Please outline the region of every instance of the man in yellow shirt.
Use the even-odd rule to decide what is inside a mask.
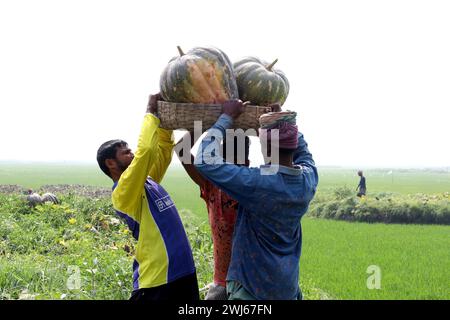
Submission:
[[[137,243],[135,259],[133,265],[133,292],[130,300],[176,300],[188,301],[199,300],[199,294],[195,267],[190,245],[177,210],[172,200],[160,183],[171,161],[174,144],[172,131],[159,128],[160,121],[156,115],[158,101],[161,97],[157,94],[150,96],[146,114],[144,118],[138,143],[137,151],[134,155],[124,140],[114,140],[108,141],[101,145],[97,153],[97,161],[103,172],[113,180],[112,204],[117,214],[126,221]]]

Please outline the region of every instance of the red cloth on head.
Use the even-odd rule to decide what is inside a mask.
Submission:
[[[272,130],[279,130],[279,135],[278,137],[279,141],[279,149],[291,149],[293,150],[297,148],[298,140],[298,129],[297,125],[287,122],[280,122],[274,127],[270,129],[259,129],[259,135],[260,139],[267,141],[267,144],[271,143],[272,137]]]

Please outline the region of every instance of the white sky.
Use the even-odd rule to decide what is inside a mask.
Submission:
[[[283,1],[149,1],[47,1],[0,1],[0,136],[2,141],[0,160],[95,161],[96,151],[101,142],[120,137],[135,147],[149,92],[158,92],[160,74],[170,58],[177,54],[176,45],[180,45],[186,51],[195,46],[215,45],[225,51],[232,61],[247,55],[255,55],[267,60],[279,58],[277,66],[287,74],[292,89],[284,107],[297,111],[299,128],[304,133],[318,165],[377,166],[450,166],[449,130],[450,88],[450,1]],[[255,159],[260,150],[254,142],[251,156]]]

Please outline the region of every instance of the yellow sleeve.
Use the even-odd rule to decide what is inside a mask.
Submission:
[[[157,129],[158,135],[158,145],[156,157],[150,166],[149,175],[152,179],[158,183],[160,183],[162,180],[172,159],[173,151],[175,144],[174,142],[173,131],[160,128]]]
[[[141,210],[142,194],[144,191],[144,184],[152,166],[158,157],[160,146],[159,148],[158,129],[160,120],[152,114],[146,114],[143,121],[137,147],[134,158],[128,168],[122,174],[115,189],[112,194],[112,202],[115,209],[129,216],[139,222]]]

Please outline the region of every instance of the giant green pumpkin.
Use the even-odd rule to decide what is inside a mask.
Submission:
[[[212,47],[203,48],[199,47],[194,48],[185,54],[179,46],[179,56],[172,58],[162,73],[160,79],[160,91],[163,99],[170,102],[189,103],[222,103],[225,101],[238,98],[238,91],[236,81],[231,63],[227,55],[222,51],[216,48]]]
[[[240,99],[244,101],[249,101],[253,104],[262,106],[274,103],[280,103],[281,105],[286,101],[289,91],[289,83],[287,78],[281,70],[272,68],[279,59],[270,64],[256,57],[246,57],[235,63],[234,64],[234,69],[239,92]]]

